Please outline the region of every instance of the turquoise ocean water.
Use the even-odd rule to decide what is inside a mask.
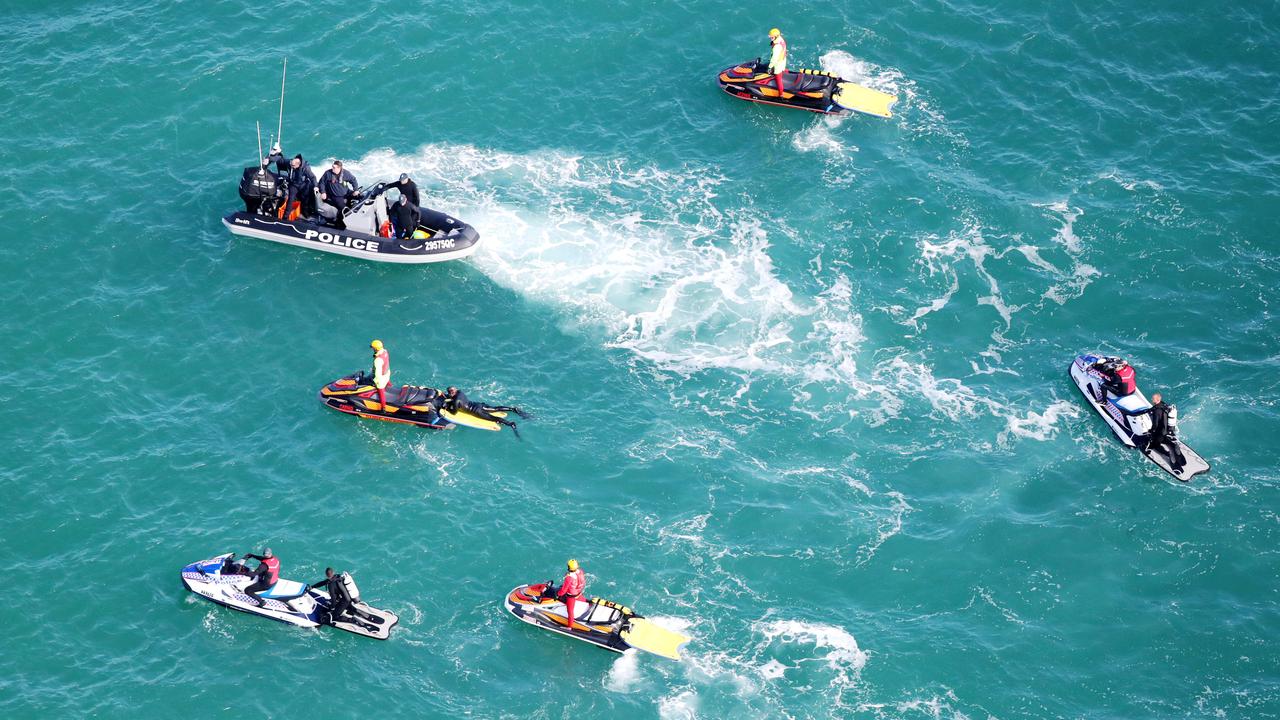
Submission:
[[[113,3],[7,3],[0,80],[3,382],[0,561],[5,585],[0,642],[0,715],[7,717],[460,717],[1259,718],[1280,716],[1277,587],[1280,344],[1277,340],[1280,12],[1275,3],[1206,3],[650,3]],[[281,60],[289,58],[285,151],[344,159],[362,182],[411,172],[432,204],[475,224],[484,240],[473,259],[436,266],[383,266],[228,235],[219,218],[237,206],[236,179],[255,154],[254,121],[274,129]],[[293,628],[219,608],[183,591],[177,570],[195,559],[267,545],[283,558],[286,576],[312,582],[328,564],[354,571],[367,597],[404,618],[390,642]],[[519,442],[508,433],[430,432],[345,418],[315,402],[320,385],[365,365],[371,337],[386,341],[399,382],[450,384],[534,410]],[[583,561],[591,592],[623,601],[693,635],[685,662],[614,655],[521,625],[500,608],[508,588],[554,575],[569,555]],[[1182,486],[1119,445],[1066,378],[1070,358],[1092,348],[1129,356],[1143,386],[1179,404],[1184,435],[1214,470]],[[901,97],[894,119],[833,119],[734,101],[714,86],[719,68],[764,53],[770,26],[785,30],[795,65],[825,68]]]

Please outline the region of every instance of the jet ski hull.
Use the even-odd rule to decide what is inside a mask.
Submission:
[[[354,624],[347,619],[334,620],[330,616],[330,598],[324,591],[308,589],[303,583],[281,579],[271,589],[260,595],[263,600],[261,605],[256,604],[242,591],[254,581],[249,575],[225,572],[225,561],[233,557],[233,553],[225,553],[209,559],[190,564],[181,570],[182,581],[187,590],[205,599],[227,608],[296,626],[311,628],[328,625],[350,632],[380,639],[387,639],[398,618],[394,613],[373,608],[362,602],[355,603],[355,608],[378,620]]]
[[[462,410],[455,414],[437,407],[433,402],[437,393],[436,389],[416,386],[388,386],[385,390],[387,408],[383,406],[367,373],[360,371],[335,381],[321,389],[318,397],[326,406],[344,413],[362,418],[413,425],[429,429],[447,429],[458,426],[494,431],[500,430],[502,426],[495,422],[481,418]],[[506,417],[508,412],[492,409],[491,414],[497,417]]]
[[[1180,481],[1187,482],[1194,476],[1208,471],[1211,467],[1201,456],[1180,440],[1176,441],[1186,461],[1180,470],[1174,470],[1170,455],[1162,449],[1142,450],[1146,435],[1151,431],[1151,418],[1144,411],[1152,406],[1140,389],[1122,398],[1107,397],[1102,388],[1104,381],[1103,375],[1092,367],[1102,357],[1092,354],[1076,356],[1069,369],[1069,375],[1089,404],[1103,419],[1116,437],[1127,446],[1136,448],[1149,460]]]
[[[439,213],[435,214],[453,221],[457,226],[448,232],[438,232],[431,238],[399,240],[350,230],[344,230],[304,220],[291,221],[254,213],[239,211],[223,217],[223,223],[232,233],[330,253],[379,262],[407,264],[419,264],[441,262],[468,257],[475,252],[480,235],[472,226]],[[434,212],[423,208],[423,214]]]
[[[897,102],[897,96],[856,85],[828,72],[805,69],[783,73],[784,92],[778,93],[775,76],[757,61],[724,68],[717,77],[721,90],[732,96],[751,102],[799,109],[821,114],[842,115],[858,112],[888,118],[892,116],[891,108]]]
[[[586,642],[613,652],[624,653],[633,650],[642,650],[676,660],[680,659],[679,649],[690,640],[687,636],[658,626],[629,608],[600,598],[580,599],[575,603],[574,622],[568,622],[565,604],[550,596],[548,583],[521,585],[507,594],[503,604],[508,612],[523,622],[545,630]]]

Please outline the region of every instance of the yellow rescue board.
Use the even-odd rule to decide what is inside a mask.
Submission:
[[[495,422],[483,419],[464,411],[456,414],[443,409],[439,411],[440,416],[455,424],[473,428],[493,431],[497,431],[501,429],[501,425]],[[496,417],[506,417],[507,413],[503,410],[490,413]]]
[[[840,82],[832,98],[835,103],[846,109],[885,118],[892,117],[891,108],[898,100],[897,96],[857,85],[849,82]]]
[[[662,627],[642,618],[635,618],[630,621],[629,628],[621,633],[621,638],[630,646],[665,657],[675,660],[681,660],[679,652],[680,647],[690,641],[689,637]]]

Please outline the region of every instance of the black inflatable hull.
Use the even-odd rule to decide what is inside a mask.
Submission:
[[[302,220],[290,221],[242,211],[225,216],[222,221],[232,233],[331,253],[380,262],[411,264],[441,262],[463,258],[473,254],[480,236],[472,226],[438,212],[422,208],[423,223],[433,222],[438,225],[455,225],[457,229],[425,239],[400,240],[340,229]]]

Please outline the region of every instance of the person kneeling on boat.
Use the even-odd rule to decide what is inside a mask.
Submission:
[[[1155,393],[1151,396],[1152,406],[1147,412],[1150,416],[1152,423],[1151,429],[1147,435],[1143,447],[1145,451],[1162,450],[1169,456],[1172,469],[1177,473],[1185,466],[1186,460],[1181,450],[1177,435],[1177,410],[1175,406],[1164,403],[1160,393]]]
[[[1101,390],[1100,402],[1105,401],[1107,392],[1116,397],[1123,397],[1136,392],[1136,372],[1126,361],[1120,358],[1105,358],[1095,363],[1093,367],[1104,376],[1104,380]]]
[[[345,573],[336,573],[331,566],[325,569],[325,578],[308,586],[313,589],[324,587],[331,600],[329,614],[329,622],[331,623],[343,620],[348,614],[354,619],[371,619],[369,615],[364,614],[354,606],[355,600],[347,589]]]
[[[259,607],[263,606],[264,602],[257,593],[269,590],[278,582],[280,564],[270,548],[265,548],[263,555],[256,555],[248,552],[244,556],[245,560],[252,559],[259,560],[260,564],[253,574],[254,581],[242,591]]]
[[[470,401],[464,393],[454,386],[449,386],[446,390],[444,404],[444,408],[453,414],[463,411],[482,419],[498,423],[516,430],[516,423],[501,417],[491,414],[492,411],[513,412],[521,417],[525,417],[524,412],[517,407],[509,406],[490,406],[474,401]]]
[[[395,227],[396,237],[400,239],[407,239],[411,238],[418,226],[421,216],[420,210],[415,204],[411,202],[409,197],[402,191],[398,200],[392,207],[390,213],[392,221]]]
[[[568,559],[566,566],[566,573],[559,588],[555,592],[556,599],[562,601],[565,605],[568,627],[572,629],[575,618],[574,611],[576,601],[583,593],[585,589],[585,574],[575,559]]]
[[[380,340],[375,339],[369,344],[373,351],[373,364],[372,371],[376,391],[379,397],[380,409],[385,412],[387,410],[385,390],[390,381],[391,373],[389,362],[389,354]]]
[[[780,99],[783,97],[784,88],[783,83],[783,75],[786,71],[787,59],[787,47],[786,42],[778,28],[774,28],[769,31],[771,47],[771,56],[768,66],[768,73],[774,74]]]
[[[325,171],[321,176],[318,186],[321,200],[337,211],[335,225],[340,228],[345,228],[343,213],[348,205],[358,194],[358,184],[356,178],[351,172],[344,169],[341,160],[335,160],[330,169]]]

